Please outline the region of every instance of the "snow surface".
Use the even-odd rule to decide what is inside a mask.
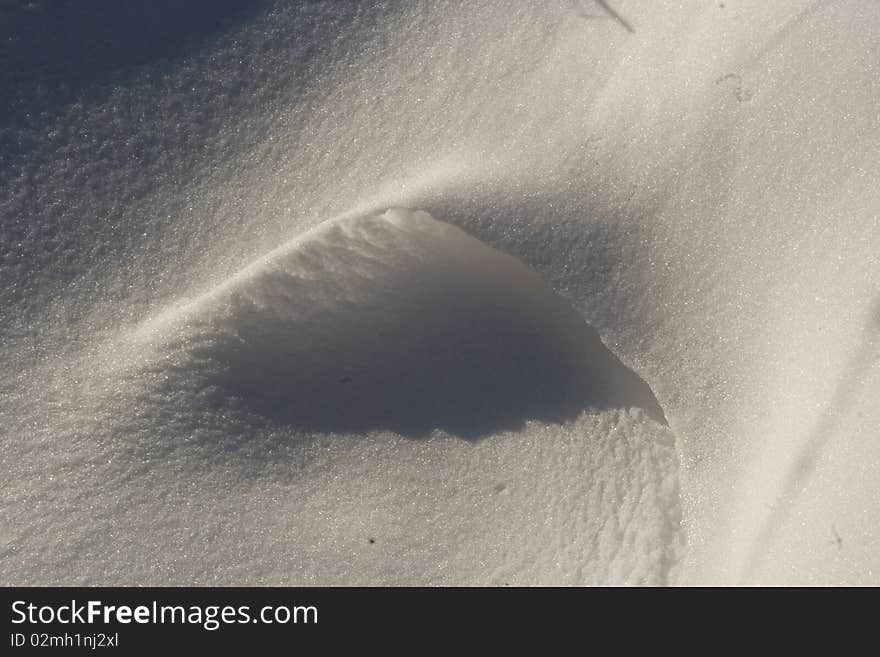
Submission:
[[[872,0],[455,2],[201,2],[56,3],[38,0],[0,6],[0,369],[0,582],[8,584],[372,584],[693,583],[880,584],[880,406],[880,4]]]

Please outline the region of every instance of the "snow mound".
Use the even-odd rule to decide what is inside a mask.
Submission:
[[[385,430],[408,436],[426,436],[437,428],[467,439],[522,427],[527,419],[556,422],[575,419],[584,409],[641,408],[665,424],[662,410],[648,385],[606,348],[597,333],[534,272],[519,262],[423,212],[395,209],[384,213],[327,223],[248,269],[182,314],[195,332],[183,336],[207,381],[254,412],[273,421],[325,433],[354,433]]]

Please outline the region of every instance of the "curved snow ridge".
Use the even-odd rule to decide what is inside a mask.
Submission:
[[[187,328],[177,337],[206,379],[202,386],[213,386],[269,421],[324,433],[360,433],[385,429],[407,436],[426,436],[437,428],[470,440],[522,426],[527,419],[560,422],[573,419],[586,409],[640,408],[665,425],[663,411],[647,384],[607,349],[596,332],[534,272],[519,261],[422,212],[394,208],[386,212],[325,223],[302,238],[279,249],[192,304],[178,317]]]
[[[140,445],[122,447],[148,462],[174,465],[182,483],[196,477],[205,490],[197,510],[218,518],[233,534],[210,554],[207,565],[223,583],[401,585],[664,584],[673,581],[684,550],[676,443],[649,388],[611,353],[576,311],[527,266],[424,212],[397,210],[333,220],[273,252],[165,321],[146,360],[147,389],[136,391]],[[135,544],[147,536],[160,543],[173,540],[133,516],[125,534]],[[243,571],[241,549],[255,535],[279,536],[279,550],[249,549]],[[112,575],[120,581],[150,581],[151,572],[126,570]],[[168,563],[160,550],[151,567],[187,573],[188,564]]]

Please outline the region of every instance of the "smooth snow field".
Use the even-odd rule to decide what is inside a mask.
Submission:
[[[440,1],[7,0],[0,13],[0,584],[283,585],[880,584],[880,3],[875,0],[521,0]]]

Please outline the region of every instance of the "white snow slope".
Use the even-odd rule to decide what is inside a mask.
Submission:
[[[873,0],[686,1],[264,2],[139,0],[62,3],[34,0],[0,6],[0,480],[0,584],[880,584],[880,65],[880,3]]]

